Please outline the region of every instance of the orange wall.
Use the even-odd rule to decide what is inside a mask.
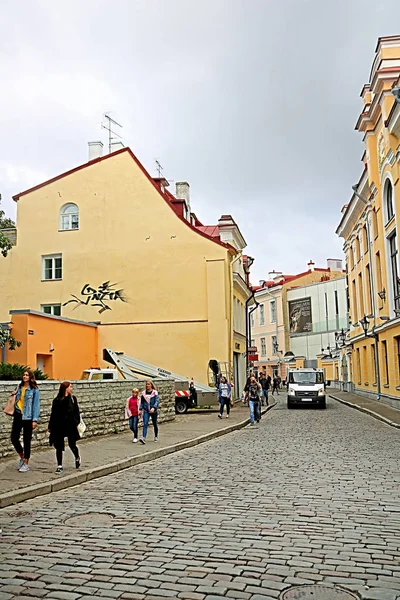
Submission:
[[[12,328],[13,337],[22,342],[22,346],[13,351],[8,350],[6,356],[6,362],[22,364],[35,369],[38,365],[38,356],[44,358],[44,371],[52,379],[76,380],[81,378],[83,370],[91,367],[98,366],[98,338],[97,327],[60,318],[48,316],[43,314],[27,313],[11,314]],[[35,334],[28,334],[32,330]],[[55,350],[50,350],[51,345]]]

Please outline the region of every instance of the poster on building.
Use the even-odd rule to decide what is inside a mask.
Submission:
[[[289,320],[290,334],[297,334],[312,332],[312,322],[311,299],[312,298],[308,297],[289,301]]]

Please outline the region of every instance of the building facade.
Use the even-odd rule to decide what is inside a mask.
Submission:
[[[344,207],[337,234],[344,239],[351,319],[350,343],[354,390],[399,407],[400,393],[400,276],[399,253],[400,200],[400,53],[400,36],[379,38],[369,80],[362,90],[363,108],[355,128],[364,135],[365,151],[362,158],[363,171],[349,203]]]
[[[272,376],[278,375],[285,380],[289,352],[293,352],[291,346],[292,338],[299,337],[305,338],[304,334],[310,333],[308,325],[302,323],[305,317],[309,323],[309,316],[303,315],[305,309],[304,294],[303,290],[305,286],[339,280],[344,278],[341,260],[329,259],[326,268],[317,268],[311,260],[308,264],[308,270],[296,275],[285,275],[280,272],[270,272],[268,281],[259,281],[260,285],[253,287],[257,307],[250,315],[250,333],[251,345],[257,348],[258,359],[253,366],[258,372],[262,371]],[[305,354],[306,346],[300,340],[297,344],[295,355],[300,352],[298,356],[305,360]],[[298,320],[295,330],[293,330],[296,319]],[[293,299],[288,298],[290,294],[294,294]],[[343,297],[340,302],[341,307],[343,303]],[[333,303],[335,297],[333,288]],[[315,308],[315,314],[319,314]],[[301,324],[299,320],[301,315]]]
[[[13,197],[17,203],[17,240],[7,258],[0,261],[0,279],[3,285],[0,306],[0,322],[10,322],[9,310],[29,310],[97,324],[99,365],[104,348],[110,348],[206,384],[209,380],[209,360],[218,360],[234,378],[238,389],[242,385],[245,375],[246,327],[246,303],[251,294],[248,284],[250,259],[243,259],[242,252],[246,243],[231,215],[223,215],[216,226],[203,226],[191,209],[190,190],[188,183],[176,183],[176,196],[170,193],[166,179],[151,177],[128,147],[93,159],[93,144],[90,162]],[[49,343],[40,351],[41,361],[49,351]],[[71,333],[70,353],[74,353],[74,339]]]
[[[348,331],[347,290],[346,279],[344,275],[343,277],[298,287],[288,290],[287,296],[289,320],[288,326],[289,330],[290,350],[296,356],[304,356],[307,361],[314,361],[317,367],[317,357],[321,354],[329,355],[336,350],[337,333],[342,330]]]

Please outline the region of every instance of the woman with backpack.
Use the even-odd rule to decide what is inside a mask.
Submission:
[[[56,473],[63,473],[63,453],[65,449],[64,439],[67,438],[69,447],[75,458],[75,465],[78,470],[81,465],[81,458],[76,443],[80,438],[78,430],[78,426],[80,422],[80,413],[78,403],[76,398],[72,393],[73,390],[71,382],[65,380],[60,386],[57,397],[53,401],[48,429],[50,434],[49,443],[55,447],[56,451],[57,466]]]

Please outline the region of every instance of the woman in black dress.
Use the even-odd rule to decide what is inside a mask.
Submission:
[[[76,397],[72,395],[72,384],[66,380],[60,386],[59,392],[57,396],[53,401],[48,429],[50,434],[49,444],[54,446],[56,450],[57,466],[56,473],[63,473],[63,468],[62,466],[64,446],[64,440],[67,436],[69,447],[74,455],[76,468],[79,469],[81,465],[81,460],[76,443],[80,436],[77,428],[80,422],[80,415],[78,403]]]

